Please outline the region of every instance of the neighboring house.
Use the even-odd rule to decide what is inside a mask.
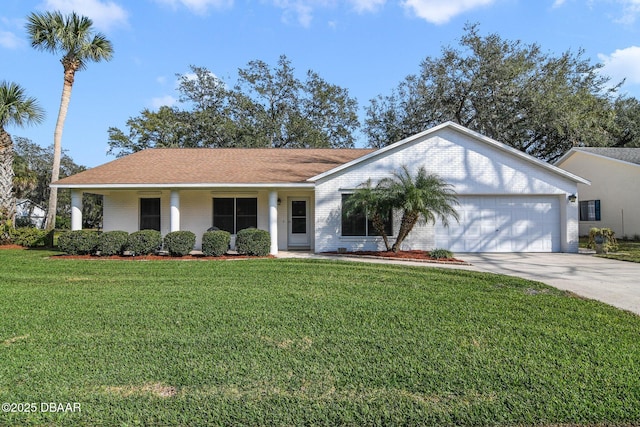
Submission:
[[[421,166],[452,184],[459,197],[460,224],[453,221],[448,229],[441,224],[418,225],[409,235],[401,249],[422,249],[445,248],[458,252],[578,252],[578,205],[569,197],[576,194],[578,183],[589,184],[586,180],[456,124],[448,122],[378,150],[350,149],[148,149],[54,182],[51,187],[72,189],[72,229],[80,229],[82,222],[82,192],[104,194],[104,230],[124,230],[130,232],[147,228],[160,230],[163,234],[178,230],[189,230],[196,234],[199,248],[203,232],[213,226],[235,233],[242,228],[255,227],[271,231],[271,252],[296,248],[322,252],[339,250],[375,250],[383,248],[382,240],[373,231],[364,215],[344,217],[341,202],[369,177],[375,182],[392,174],[404,165],[414,172]],[[393,220],[391,234],[395,235],[399,226],[399,214]]]
[[[578,189],[580,216],[579,231],[580,235],[587,235],[591,227],[602,228],[611,228],[618,237],[626,236],[631,237],[640,235],[640,198],[633,188],[640,183],[640,148],[586,147],[572,149],[557,161],[555,165],[570,172],[584,177],[591,181],[591,187],[578,183]]]
[[[29,224],[37,228],[43,228],[46,215],[46,210],[41,206],[28,199],[19,199],[16,203],[16,223],[19,225],[24,225]]]

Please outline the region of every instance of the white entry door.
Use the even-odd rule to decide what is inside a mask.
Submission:
[[[310,237],[309,204],[309,198],[299,197],[301,198],[289,198],[288,207],[288,247],[310,248]]]

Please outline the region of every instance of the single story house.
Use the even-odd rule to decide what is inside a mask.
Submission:
[[[618,237],[626,236],[631,237],[640,235],[640,198],[632,190],[633,186],[640,182],[640,148],[588,147],[580,147],[571,149],[554,164],[567,171],[584,177],[591,181],[591,186],[578,183],[579,205],[579,235],[587,235],[592,227],[601,228],[611,228]]]
[[[376,250],[384,248],[382,241],[370,226],[364,214],[347,217],[342,210],[343,200],[369,178],[375,182],[406,166],[413,172],[423,165],[428,172],[437,174],[453,186],[458,196],[460,222],[452,221],[448,228],[439,223],[418,225],[410,234],[401,249],[424,249],[445,248],[457,252],[578,252],[578,206],[575,200],[578,184],[589,184],[586,180],[452,122],[447,122],[380,149],[152,149],[141,151],[55,182],[52,187],[71,189],[72,195],[72,229],[81,229],[82,192],[104,194],[103,230],[133,231],[150,228],[166,232],[188,229],[198,236],[197,247],[204,231],[213,226],[235,233],[242,228],[255,227],[271,232],[271,253],[289,249],[304,249],[319,252],[345,250]],[[394,236],[399,227],[399,215],[395,215],[390,232]]]
[[[16,222],[20,225],[29,225],[38,228],[43,228],[46,217],[46,209],[32,201],[28,199],[20,199],[16,201]]]

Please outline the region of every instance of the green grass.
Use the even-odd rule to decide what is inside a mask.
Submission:
[[[640,317],[596,302],[579,299],[541,284],[503,276],[447,270],[335,262],[267,259],[244,261],[73,261],[48,258],[49,252],[1,250],[0,255],[0,402],[79,402],[81,413],[0,413],[0,425],[434,425],[543,425],[573,423],[581,425],[631,425],[640,422]]]
[[[600,254],[596,256],[605,258],[625,261],[636,262],[640,262],[640,242],[636,241],[626,241],[618,240],[619,249],[618,247],[618,251],[606,254]]]

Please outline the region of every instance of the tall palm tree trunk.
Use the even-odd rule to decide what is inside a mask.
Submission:
[[[420,214],[416,212],[405,212],[403,215],[397,237],[392,247],[393,252],[398,252],[402,243],[411,230],[413,229],[419,218]]]
[[[61,146],[64,124],[68,110],[74,81],[75,69],[66,69],[65,66],[64,81],[59,111],[54,134],[54,149],[51,182],[53,183],[59,179],[61,156]],[[45,225],[46,230],[51,230],[55,228],[56,215],[57,211],[57,188],[50,188],[50,192],[48,210]]]
[[[380,214],[374,212],[372,219],[373,226],[376,231],[383,239],[385,246],[386,251],[390,251],[392,249],[390,243],[389,245],[388,237],[385,231],[385,225],[383,220]]]
[[[13,168],[13,158],[14,158],[12,141],[10,136],[4,129],[0,128],[0,213],[0,217],[6,214],[6,219],[13,219],[15,212],[15,199],[13,193],[13,179],[14,175]]]

